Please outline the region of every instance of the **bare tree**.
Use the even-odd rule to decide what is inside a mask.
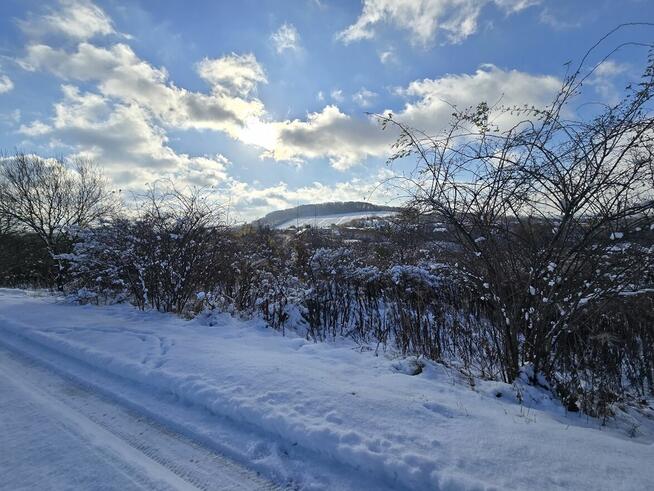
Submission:
[[[70,167],[61,159],[44,159],[35,155],[17,154],[13,158],[3,159],[0,163],[0,221],[36,235],[42,242],[53,260],[61,251],[71,227],[85,227],[108,215],[116,207],[112,194],[107,188],[104,178],[92,161],[84,160],[75,160]],[[55,272],[56,278],[60,274]]]
[[[650,229],[654,213],[654,114],[651,107],[654,94],[654,57],[651,50],[640,84],[627,88],[625,97],[615,105],[601,107],[590,120],[571,119],[571,103],[581,93],[583,84],[599,65],[581,73],[589,58],[584,58],[576,71],[567,77],[550,107],[489,107],[485,102],[461,112],[455,108],[450,128],[438,136],[428,135],[389,116],[379,116],[383,127],[397,127],[401,133],[391,160],[414,156],[418,164],[410,182],[414,207],[438,215],[446,223],[464,252],[456,264],[496,327],[488,335],[502,354],[505,380],[515,380],[522,364],[533,363],[534,379],[539,372],[561,373],[557,347],[575,340],[588,344],[588,335],[601,339],[597,320],[605,314],[604,306],[615,298],[647,292],[654,262]]]

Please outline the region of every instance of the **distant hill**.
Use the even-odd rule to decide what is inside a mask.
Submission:
[[[278,228],[285,228],[295,225],[314,225],[318,227],[326,227],[334,223],[338,224],[354,219],[369,216],[389,215],[399,212],[402,208],[378,205],[365,202],[347,201],[349,202],[332,202],[316,204],[307,204],[283,210],[274,211],[255,221],[251,224]]]

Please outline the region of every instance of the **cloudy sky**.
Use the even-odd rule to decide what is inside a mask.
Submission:
[[[377,185],[404,169],[385,164],[393,135],[380,129],[368,113],[386,113],[434,134],[447,125],[452,103],[462,108],[483,100],[508,104],[545,104],[560,85],[568,61],[579,62],[585,51],[615,26],[623,22],[654,21],[654,2],[643,0],[247,0],[232,1],[62,0],[2,0],[0,7],[0,149],[9,154],[17,150],[47,156],[88,156],[100,163],[116,188],[135,189],[166,176],[189,185],[212,187],[220,200],[229,201],[242,220],[301,203],[351,199],[387,203],[394,199],[394,189]],[[589,80],[587,97],[603,102],[614,101],[627,81],[637,77],[647,54],[642,48],[624,47]],[[651,41],[653,28],[633,27],[612,37],[604,52],[626,40]]]

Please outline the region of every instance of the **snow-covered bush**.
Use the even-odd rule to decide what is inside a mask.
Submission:
[[[221,230],[217,221],[216,211],[200,193],[192,192],[185,194],[171,187],[162,189],[152,187],[141,203],[134,218],[115,218],[96,227],[79,230],[73,253],[59,256],[69,262],[73,278],[69,287],[91,291],[104,298],[125,296],[141,308],[151,307],[161,311],[183,313],[194,299],[197,291],[206,289],[212,265],[219,254]]]
[[[654,251],[650,230],[654,217],[654,50],[650,47],[641,78],[628,86],[615,103],[587,112],[578,110],[578,98],[587,88],[586,82],[615,50],[591,63],[601,47],[599,42],[566,78],[550,104],[541,107],[489,105],[487,101],[453,112],[451,124],[439,134],[430,135],[390,115],[379,115],[380,124],[399,132],[391,161],[415,158],[417,163],[406,181],[412,207],[439,218],[461,250],[452,263],[466,279],[467,290],[493,327],[490,332],[506,383],[516,379],[525,365],[533,366],[534,384],[541,373],[572,409],[580,404],[600,414],[623,393],[622,377],[634,371],[633,364],[646,363],[638,379],[651,381],[652,349],[648,336],[640,333],[639,321],[624,313],[624,305],[635,305],[623,295],[651,298]],[[632,344],[630,335],[639,340]]]
[[[243,235],[225,235],[221,240],[221,254],[211,266],[209,280],[215,307],[244,316],[261,315],[272,328],[285,330],[289,316],[288,308],[292,310],[293,294],[299,291],[298,282],[292,267],[293,255],[284,238],[267,229],[258,229]]]
[[[116,218],[102,223],[96,227],[86,229],[82,228],[75,230],[76,240],[71,254],[60,254],[59,258],[68,262],[71,276],[67,289],[77,296],[79,301],[84,303],[88,302],[105,303],[123,299],[135,290],[131,285],[136,280],[131,266],[136,256],[129,233],[132,226],[131,221]]]
[[[177,207],[164,200],[142,207],[134,217],[108,220],[95,227],[73,231],[77,239],[73,252],[64,256],[73,275],[69,287],[81,302],[131,301],[140,307],[189,314],[205,309],[216,309],[247,317],[260,316],[274,330],[292,329],[318,342],[346,337],[374,349],[391,349],[406,355],[418,355],[454,366],[473,376],[500,379],[506,373],[506,328],[516,305],[502,304],[497,284],[489,282],[463,249],[435,247],[429,238],[414,237],[409,245],[386,235],[386,229],[374,229],[371,242],[349,241],[332,232],[315,230],[287,231],[218,228],[193,207]],[[551,261],[539,274],[532,272],[525,295],[534,307],[522,312],[526,327],[519,331],[519,350],[528,354],[534,338],[530,326],[555,325],[562,322],[574,327],[560,331],[547,353],[548,383],[570,409],[602,416],[609,416],[616,401],[652,393],[654,361],[654,295],[649,291],[654,283],[654,269],[636,279],[618,271],[589,280],[560,279],[560,265]],[[646,230],[638,241],[629,236],[612,240],[611,247],[600,250],[596,264],[608,272],[610,264],[624,264],[625,255],[634,254],[646,261],[652,232]],[[613,275],[631,282],[600,308],[601,292],[617,284]],[[546,380],[528,363],[535,380]],[[577,291],[583,295],[562,297],[563,291]],[[567,311],[570,301],[578,307]],[[475,243],[485,248],[488,240]]]
[[[653,390],[654,358],[654,268],[650,267],[654,232],[643,228],[639,234],[625,234],[597,242],[575,256],[589,268],[571,276],[564,274],[565,262],[550,260],[537,269],[526,263],[521,270],[514,254],[509,280],[492,279],[478,261],[506,259],[515,248],[504,249],[496,235],[472,242],[479,257],[462,247],[441,246],[424,226],[403,226],[397,218],[390,231],[383,227],[365,230],[370,240],[348,240],[336,231],[315,230],[285,231],[218,227],[215,215],[197,198],[169,192],[152,194],[130,217],[114,218],[94,227],[71,231],[77,239],[72,253],[62,255],[72,274],[68,287],[83,302],[131,301],[138,306],[192,315],[204,309],[217,309],[245,317],[260,316],[274,330],[292,329],[312,340],[325,341],[346,337],[374,349],[391,349],[406,355],[418,355],[452,365],[471,375],[495,379],[506,378],[507,352],[516,351],[534,375],[534,383],[544,379],[570,409],[603,416],[609,415],[616,401],[643,396]],[[639,261],[638,276],[625,269],[625,265]],[[397,231],[411,235],[411,241],[403,241]],[[512,346],[508,330],[517,335]],[[580,257],[592,253],[593,261]],[[549,327],[552,337],[542,337]],[[530,362],[540,353],[540,363]]]

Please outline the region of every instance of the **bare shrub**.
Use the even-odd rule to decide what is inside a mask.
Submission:
[[[115,218],[97,227],[79,231],[79,239],[75,246],[74,253],[66,257],[72,264],[75,280],[74,286],[104,295],[115,295],[128,297],[140,308],[150,307],[161,311],[183,313],[200,289],[206,288],[213,263],[220,252],[216,247],[222,229],[219,210],[201,190],[180,191],[168,184],[160,183],[151,187],[145,195],[139,197],[135,218]]]
[[[480,299],[485,316],[492,321],[505,381],[514,381],[525,363],[533,366],[534,377],[543,372],[571,397],[584,393],[585,378],[600,389],[594,396],[610,400],[625,364],[621,363],[611,375],[606,365],[619,331],[629,327],[611,307],[625,300],[621,295],[648,295],[654,258],[651,238],[646,237],[654,216],[654,120],[651,107],[654,85],[654,67],[652,51],[639,85],[628,88],[621,102],[605,107],[588,120],[570,119],[572,101],[581,93],[583,82],[592,74],[579,70],[567,77],[550,107],[489,107],[485,102],[464,111],[455,110],[450,127],[442,135],[430,136],[389,116],[379,116],[383,126],[393,126],[401,132],[391,160],[413,156],[418,162],[411,184],[414,208],[437,215],[448,225],[462,251],[456,268],[466,277],[470,295]],[[562,370],[570,374],[563,384],[558,376]],[[592,402],[595,409],[604,403]]]

